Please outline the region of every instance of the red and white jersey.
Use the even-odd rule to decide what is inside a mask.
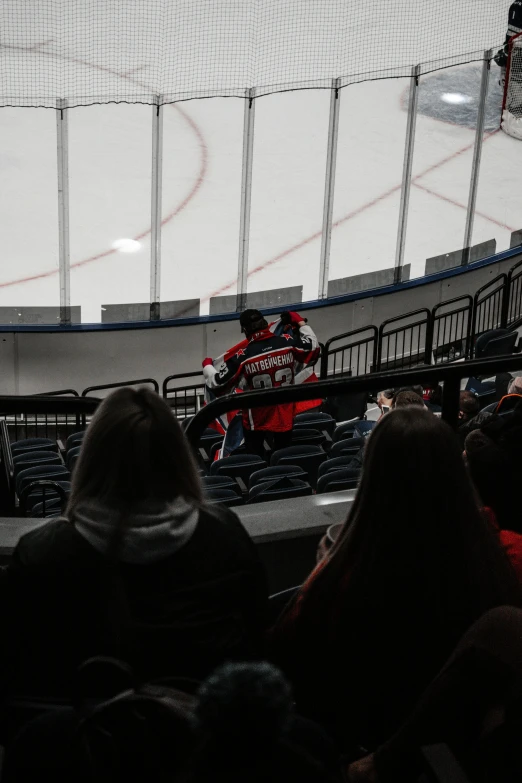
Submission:
[[[235,387],[246,390],[256,390],[273,388],[294,384],[297,369],[314,364],[319,356],[319,345],[316,337],[310,326],[302,325],[298,334],[286,333],[277,336],[268,328],[254,334],[247,343],[237,347],[236,353],[228,352],[222,364],[217,369],[210,365],[202,369],[208,386],[214,390],[222,389],[225,394]],[[294,403],[283,404],[246,410],[243,414],[243,426],[248,429],[278,432],[287,431],[293,427]]]

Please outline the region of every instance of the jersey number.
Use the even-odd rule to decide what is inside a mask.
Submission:
[[[292,385],[293,373],[291,368],[283,368],[276,371],[274,375],[274,381],[281,386]],[[261,374],[257,375],[252,378],[252,385],[254,389],[267,389],[273,387],[272,378],[268,373],[266,374]]]

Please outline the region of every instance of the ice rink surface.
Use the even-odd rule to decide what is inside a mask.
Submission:
[[[83,322],[100,322],[102,305],[149,301],[152,107],[145,105],[112,104],[79,107],[69,110],[71,305],[81,305]],[[201,314],[207,313],[210,296],[235,293],[238,261],[244,99],[218,97],[178,102],[164,107],[161,301],[201,298]],[[300,89],[256,98],[248,291],[303,285],[303,301],[317,298],[330,96],[328,89]],[[362,82],[345,86],[340,93],[340,115],[330,267],[330,280],[391,267],[394,263],[406,127],[409,80],[403,77]],[[0,306],[59,305],[56,111],[40,108],[0,108]],[[476,61],[421,76],[405,258],[413,278],[424,274],[425,259],[462,248],[463,244],[482,64]],[[496,238],[497,252],[509,247],[511,231],[522,229],[520,182],[522,143],[498,131],[502,95],[498,84],[499,70],[493,62],[472,244]],[[124,253],[111,247],[119,239],[137,239],[138,252]]]

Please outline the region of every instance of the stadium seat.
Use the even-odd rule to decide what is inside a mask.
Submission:
[[[332,416],[326,413],[316,412],[317,413],[310,412],[312,413],[303,413],[299,414],[294,417],[294,430],[304,428],[316,429],[324,435],[326,440],[331,440],[336,427],[336,423]]]
[[[31,509],[31,516],[37,518],[47,518],[60,516],[62,512],[62,500],[59,498],[56,499],[38,503]]]
[[[327,455],[320,446],[310,445],[295,445],[275,451],[272,455],[271,460],[271,465],[297,465],[307,472],[310,485],[315,488],[317,480],[317,474],[319,465],[327,459]]]
[[[324,493],[357,488],[360,472],[361,471],[345,468],[343,469],[330,471],[318,478],[317,487],[317,493],[320,494]]]
[[[13,457],[24,453],[38,451],[49,451],[58,452],[57,442],[47,438],[29,438],[11,443],[11,450]]]
[[[71,487],[71,482],[65,481],[42,480],[40,481],[32,482],[20,496],[20,506],[23,512],[24,508],[27,516],[32,516],[32,510],[35,505],[44,501],[47,503],[58,498],[65,500],[70,495]],[[65,498],[62,497],[54,485],[61,488],[65,494]]]
[[[198,450],[204,462],[209,462],[211,459],[211,455],[210,451],[212,446],[217,443],[221,444],[224,436],[211,428],[207,428],[199,439]]]
[[[478,336],[475,345],[475,356],[477,359],[511,354],[515,352],[515,348],[518,337],[518,332],[506,329],[492,329]]]
[[[267,467],[267,462],[256,455],[248,454],[236,454],[229,457],[217,460],[212,463],[210,467],[210,475],[224,475],[232,477],[240,486],[242,492],[246,492],[247,490],[250,477],[254,472]]]
[[[19,497],[21,511],[28,516],[32,516],[34,508],[41,507],[44,511],[49,507],[55,508],[56,501],[59,501],[60,509],[64,507],[70,492],[70,482],[58,482],[46,479],[41,479],[26,485]]]
[[[66,454],[65,461],[66,467],[70,470],[71,474],[77,461],[81,450],[81,445],[77,445],[69,449]]]
[[[43,465],[58,465],[62,464],[59,456],[57,453],[50,451],[34,451],[30,452],[26,452],[13,457],[15,476],[21,471],[31,467]]]
[[[261,482],[251,488],[248,498],[248,504],[264,502],[311,495],[313,494],[312,487],[307,482],[297,479],[293,479],[285,476],[271,481]]]
[[[299,466],[295,465],[277,465],[262,469],[251,474],[249,484],[250,488],[262,482],[271,481],[277,478],[285,477],[292,478],[296,478],[305,481],[308,479],[307,473]]]
[[[346,455],[330,458],[328,459],[319,466],[318,477],[322,476],[329,472],[344,469],[349,467],[353,460],[353,455]]]
[[[331,457],[344,456],[355,456],[365,443],[365,438],[359,437],[354,437],[335,442],[330,450],[329,454]]]
[[[70,480],[70,474],[66,467],[62,464],[56,465],[46,465],[30,467],[20,471],[17,475],[15,481],[15,487],[17,495],[20,496],[28,484],[40,480],[47,480],[60,482]]]
[[[72,434],[67,438],[66,443],[66,451],[68,452],[69,450],[78,446],[82,443],[86,433],[85,429],[84,431],[80,431]]]
[[[206,495],[210,503],[224,505],[228,507],[232,507],[242,505],[244,504],[243,498],[239,496],[235,490],[226,488],[215,488],[206,490]]]
[[[315,445],[322,446],[326,439],[325,435],[316,429],[300,428],[294,428],[292,434],[292,445]]]
[[[222,475],[202,476],[202,482],[205,493],[207,490],[220,489],[233,489],[237,494],[241,494],[241,490],[235,480],[229,476],[224,474]]]
[[[336,427],[333,436],[333,441],[335,442],[346,439],[352,437],[354,432],[355,426],[358,423],[359,419],[354,419],[356,420],[349,421],[339,425]]]

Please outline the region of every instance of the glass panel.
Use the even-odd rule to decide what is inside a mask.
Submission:
[[[411,264],[411,278],[461,265],[462,256],[479,99],[482,63],[474,63],[443,70],[420,77],[418,111],[405,254],[405,264]]]
[[[82,305],[82,322],[99,322],[102,318],[101,306],[107,304],[148,303],[150,296],[150,234],[152,111],[150,106],[120,104],[85,107],[69,110],[70,239],[71,265],[71,305]],[[126,317],[133,320],[134,314],[131,308]]]
[[[0,227],[2,262],[0,273],[0,307],[10,309],[1,313],[0,321],[8,323],[56,323],[59,313],[53,308],[59,308],[59,276],[57,166],[56,114],[53,110],[21,108],[1,108],[0,113]],[[53,307],[50,313],[40,308]]]
[[[332,237],[330,267],[330,292],[335,295],[393,282],[393,276],[407,116],[401,101],[408,84],[406,78],[361,83],[348,86],[341,91],[340,118],[334,210],[334,226]],[[380,270],[391,270],[379,275],[372,274]]]
[[[512,232],[522,230],[522,215],[520,189],[521,142],[509,136],[499,129],[503,96],[503,91],[499,83],[499,69],[492,63],[488,97],[488,122],[484,135],[473,234],[473,244],[485,242],[494,238],[496,242],[496,253],[510,248]]]
[[[161,300],[166,301],[201,299],[200,314],[208,314],[210,297],[236,295],[237,279],[241,184],[242,146],[244,101],[236,99],[214,98],[164,106],[163,204]],[[231,310],[235,309],[235,296]]]
[[[252,193],[248,293],[303,286],[303,300],[317,299],[319,279],[320,243],[324,194],[330,96],[330,90],[318,91],[298,91],[261,97],[256,101]]]

